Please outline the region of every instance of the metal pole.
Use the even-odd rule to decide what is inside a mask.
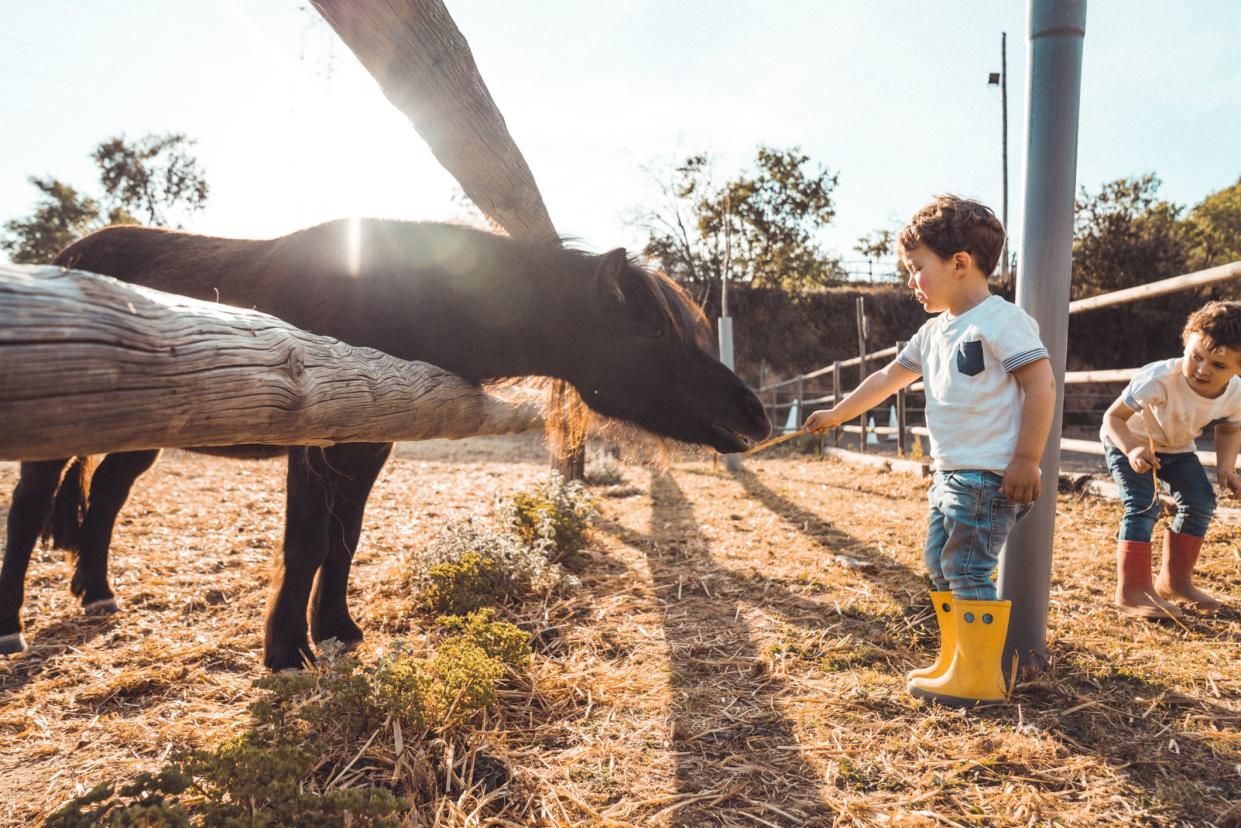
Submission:
[[[1039,324],[1042,340],[1048,349],[1059,392],[1049,440],[1041,462],[1042,495],[1028,515],[1015,527],[1001,556],[999,582],[1000,597],[1013,600],[1005,663],[1016,653],[1025,668],[1042,666],[1046,660],[1046,633],[1063,409],[1063,383],[1067,344],[1082,55],[1087,0],[1031,0],[1029,8],[1029,43],[1028,128],[1024,210],[1016,300]]]
[[[898,390],[896,396],[898,456],[905,457],[908,446],[908,439],[906,419],[906,386],[901,386]],[[897,340],[896,349],[898,357],[903,351],[907,342]]]
[[[728,290],[731,259],[729,202],[727,193],[725,199],[725,253],[722,276],[721,299],[721,315],[718,321],[718,328],[720,355],[721,362],[731,370],[735,370],[732,321],[729,315],[728,298]],[[724,460],[725,469],[730,472],[736,472],[740,467],[740,457],[736,454],[727,454]]]
[[[832,366],[832,402],[833,406],[839,405],[842,399],[841,376],[841,365],[839,360],[835,360]],[[838,426],[833,431],[833,447],[839,447],[841,430]]]
[[[1002,175],[1003,187],[1002,222],[1005,229],[1005,239],[1003,249],[1002,276],[1006,290],[1009,284],[1010,272],[1008,209],[1009,194],[1008,179],[1007,103],[1006,41],[1006,32],[1002,32],[1001,49],[1001,88],[1002,110]]]
[[[796,410],[797,414],[795,422],[797,429],[800,429],[804,422],[805,418],[805,414],[803,401],[804,397],[804,379],[802,375],[798,375],[796,379]]]
[[[859,387],[867,376],[866,353],[866,321],[864,307],[864,297],[858,296],[856,300],[856,313],[859,353]],[[867,432],[867,412],[862,412],[860,419],[861,426],[859,451],[866,452]]]

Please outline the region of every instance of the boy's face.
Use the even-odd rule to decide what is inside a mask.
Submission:
[[[937,313],[947,310],[958,289],[959,280],[954,258],[942,259],[931,249],[924,245],[901,253],[909,275],[907,286],[913,290],[916,298],[928,313]]]
[[[1186,341],[1181,370],[1192,390],[1205,397],[1217,397],[1222,393],[1230,380],[1235,376],[1241,375],[1241,352],[1227,347],[1208,348],[1200,333],[1195,332],[1190,334]]]

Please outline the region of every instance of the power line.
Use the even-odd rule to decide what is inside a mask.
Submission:
[[[111,87],[89,84],[78,81],[34,72],[21,68],[0,64],[0,70],[4,70],[28,77],[63,84],[96,93],[100,93],[116,97],[163,109],[167,103],[125,93]],[[179,113],[177,117],[185,117],[185,113]]]

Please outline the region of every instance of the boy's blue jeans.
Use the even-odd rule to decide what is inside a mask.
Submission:
[[[1193,452],[1181,453],[1156,453],[1160,466],[1156,472],[1160,480],[1167,482],[1177,505],[1177,511],[1171,526],[1172,531],[1204,538],[1216,508],[1216,494],[1198,458]],[[1119,540],[1149,542],[1161,511],[1160,505],[1154,502],[1154,483],[1150,472],[1140,473],[1133,470],[1126,455],[1114,446],[1104,443],[1107,464],[1118,486],[1125,511],[1120,527]]]
[[[928,496],[930,507],[927,538],[924,551],[926,566],[936,591],[952,591],[955,598],[970,600],[996,600],[997,593],[992,577],[997,565],[1000,550],[1013,526],[1031,508],[1011,501],[999,491],[1003,476],[989,470],[936,471]]]

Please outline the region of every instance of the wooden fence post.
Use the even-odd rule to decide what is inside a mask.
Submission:
[[[856,315],[858,336],[859,358],[859,378],[858,385],[860,386],[867,376],[866,353],[866,319],[864,307],[864,297],[858,296],[856,300]],[[860,436],[859,451],[866,452],[867,434],[867,412],[863,412],[860,417]]]

